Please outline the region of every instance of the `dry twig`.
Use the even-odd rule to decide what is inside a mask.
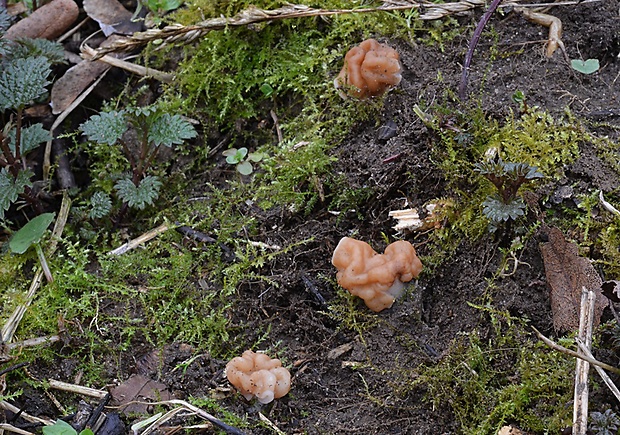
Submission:
[[[25,412],[21,409],[3,400],[4,401],[0,401],[0,409],[8,411],[15,414],[19,414],[20,418],[21,418],[31,423],[46,425],[53,425],[54,421],[51,420],[33,416]]]
[[[109,65],[120,68],[142,77],[152,77],[159,81],[166,83],[171,83],[174,77],[174,74],[166,73],[153,68],[149,68],[139,65],[108,55],[98,56],[97,50],[90,47],[85,43],[81,47],[82,54],[85,59],[92,61],[96,55],[97,59],[108,64]]]
[[[589,369],[590,363],[580,358],[576,360],[576,367],[574,393],[573,434],[574,435],[585,435],[587,430],[589,389],[588,384]],[[594,319],[594,313],[596,293],[583,286],[582,290],[580,310],[579,335],[579,340],[583,342],[585,349],[589,352],[592,342],[592,330]]]
[[[595,365],[594,367],[597,372],[600,376],[604,382],[612,392],[616,398],[620,401],[620,391],[616,386],[611,379],[601,367]],[[577,338],[576,341],[580,350],[587,356],[591,358],[594,358],[592,354],[589,349],[585,346],[583,342]]]
[[[144,243],[154,238],[160,234],[166,231],[171,227],[167,224],[163,224],[158,227],[154,229],[149,231],[117,248],[109,252],[109,254],[114,255],[120,255],[125,253],[130,250],[134,249]]]
[[[224,17],[212,18],[193,25],[186,26],[178,24],[169,25],[161,29],[150,29],[144,32],[140,32],[120,39],[109,46],[98,48],[93,59],[97,59],[108,53],[122,51],[131,50],[157,40],[163,41],[162,46],[168,43],[181,42],[187,43],[197,40],[213,30],[221,30],[232,27],[239,27],[262,22],[286,19],[321,16],[329,16],[356,13],[367,13],[417,9],[421,11],[419,20],[436,20],[448,16],[463,13],[485,5],[486,0],[466,0],[437,4],[423,0],[418,2],[413,1],[395,2],[386,3],[382,6],[373,8],[345,9],[323,9],[313,8],[305,5],[289,4],[281,8],[267,10],[251,7],[230,18]],[[517,1],[505,1],[498,7],[540,7],[540,4],[521,4]],[[578,1],[561,2],[561,4],[580,4]]]
[[[33,433],[16,427],[10,424],[4,423],[0,423],[0,431],[6,431],[23,435],[34,435]]]
[[[48,382],[50,387],[58,390],[70,392],[99,399],[103,399],[108,393],[108,392],[101,390],[96,389],[74,384],[72,384],[52,379],[49,379]]]
[[[125,406],[134,403],[147,403],[150,405],[171,405],[177,407],[165,414],[160,415],[158,418],[148,419],[149,424],[153,423],[153,429],[160,425],[159,420],[162,419],[168,420],[172,416],[178,412],[185,411],[204,419],[228,434],[235,435],[245,435],[244,432],[223,422],[212,415],[201,409],[183,400],[172,399],[172,400],[153,402],[129,402],[122,405]]]
[[[532,328],[540,340],[550,347],[560,352],[573,357],[585,360],[594,365],[617,374],[620,374],[620,369],[618,368],[599,361],[593,358],[588,356],[566,348],[556,343],[545,336],[539,331],[534,327],[532,325]]]

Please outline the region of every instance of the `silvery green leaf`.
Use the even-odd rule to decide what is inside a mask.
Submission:
[[[193,126],[189,122],[179,115],[172,115],[165,113],[155,119],[149,127],[148,138],[149,142],[156,146],[162,145],[170,147],[174,144],[182,144],[186,139],[190,139],[196,136],[197,134]]]
[[[154,200],[159,196],[159,190],[162,184],[156,176],[146,176],[137,187],[128,177],[119,179],[114,186],[118,193],[119,198],[133,208],[144,209],[146,205],[152,205]]]
[[[10,27],[11,23],[11,16],[8,12],[6,8],[2,8],[1,10],[0,8],[0,32],[2,32],[6,30]]]
[[[33,124],[33,125],[22,129],[20,144],[20,153],[23,155],[37,148],[41,143],[46,142],[51,138],[50,132],[43,128],[42,124]],[[12,129],[9,133],[9,146],[14,155],[15,153],[15,145],[16,131]]]
[[[4,214],[9,208],[12,203],[16,201],[19,195],[24,192],[26,186],[31,186],[30,178],[34,175],[30,170],[20,171],[16,179],[8,172],[7,168],[2,168],[0,171],[0,219],[4,219]]]
[[[582,73],[587,75],[592,74],[600,69],[600,63],[598,59],[589,59],[585,60],[575,59],[571,59],[571,67],[575,70]]]
[[[35,39],[29,38],[19,38],[11,46],[9,57],[14,59],[19,58],[26,58],[34,56],[41,56],[46,57],[50,64],[57,64],[65,62],[65,55],[63,46],[60,43],[40,38]]]
[[[494,195],[486,198],[482,205],[484,207],[483,212],[491,221],[498,222],[507,221],[511,219],[514,220],[525,214],[525,205],[520,197],[508,204],[504,204],[498,196]]]
[[[23,59],[14,59],[6,64],[0,74],[0,110],[4,110],[8,108],[20,108],[43,95],[46,91],[46,86],[50,83],[47,78],[51,72],[48,60],[42,56]]]
[[[113,145],[119,140],[127,129],[127,123],[123,111],[111,111],[109,112],[102,112],[98,115],[94,115],[86,122],[80,125],[80,129],[85,133],[89,140],[104,144]]]
[[[91,210],[89,212],[89,217],[92,219],[98,219],[108,215],[110,211],[112,206],[112,202],[110,198],[106,193],[98,191],[93,194],[90,201]]]
[[[237,171],[241,174],[244,175],[249,175],[253,172],[253,168],[251,163],[247,160],[240,163],[236,166]]]

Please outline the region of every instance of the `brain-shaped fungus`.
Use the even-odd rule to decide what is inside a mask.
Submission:
[[[418,277],[423,267],[416,254],[414,247],[408,241],[398,241],[388,245],[382,255],[375,252],[369,244],[351,238],[343,237],[333,253],[332,264],[338,269],[337,280],[340,285],[354,295],[362,298],[370,309],[376,312],[391,307],[395,299],[400,296],[404,288],[404,283]]]
[[[391,88],[398,85],[401,80],[401,66],[399,60],[399,54],[392,48],[373,39],[364,40],[360,45],[349,50],[345,56],[344,66],[334,82],[335,87],[340,91],[341,96],[346,97],[348,95],[356,98],[363,99],[382,95]]]
[[[246,350],[241,357],[234,357],[226,366],[226,375],[231,384],[249,401],[255,396],[259,402],[265,404],[271,402],[275,398],[281,398],[289,392],[291,383],[291,379],[290,374],[287,369],[283,367],[279,359],[272,359],[268,356],[264,354],[256,353],[250,350]]]

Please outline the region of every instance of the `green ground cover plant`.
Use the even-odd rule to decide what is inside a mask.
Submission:
[[[170,147],[181,144],[186,140],[194,138],[197,134],[193,126],[180,115],[172,115],[155,106],[129,107],[119,110],[114,110],[94,115],[79,127],[90,140],[100,146],[111,146],[120,145],[130,165],[131,174],[110,174],[116,180],[113,187],[117,197],[123,202],[122,211],[129,207],[141,210],[150,205],[158,198],[162,183],[157,175],[148,174],[161,147]],[[102,218],[110,212],[112,204],[106,192],[99,191],[91,197],[91,209],[88,215],[92,218]],[[128,125],[132,126],[138,137],[137,152],[131,149],[131,144],[123,135],[128,131]]]
[[[574,361],[568,357],[559,356],[541,343],[527,339],[526,323],[503,312],[498,312],[489,307],[483,307],[482,311],[492,318],[495,330],[490,337],[483,339],[476,330],[456,339],[450,352],[438,365],[423,368],[417,381],[428,387],[427,400],[431,400],[436,407],[447,406],[453,410],[464,434],[483,434],[496,433],[503,425],[514,424],[523,430],[537,433],[550,432],[559,432],[571,423],[572,409],[567,405],[572,399],[572,383],[570,379],[574,373]]]
[[[14,42],[3,40],[0,44],[0,63],[2,67],[0,74],[0,111],[5,112],[9,109],[14,114],[8,119],[1,120],[3,127],[0,132],[0,220],[4,220],[5,212],[19,200],[24,201],[35,209],[37,213],[43,213],[43,205],[37,194],[33,192],[34,174],[26,165],[26,156],[50,138],[50,133],[39,123],[24,125],[24,109],[30,103],[46,95],[52,64],[63,62],[62,45],[42,40],[28,39]],[[1,25],[0,37],[7,26]]]
[[[336,159],[331,152],[357,124],[379,125],[384,102],[342,101],[330,83],[348,46],[364,37],[378,35],[397,36],[412,42],[423,25],[416,21],[417,11],[399,13],[290,20],[210,33],[200,41],[184,47],[176,82],[164,88],[164,98],[149,107],[114,102],[80,126],[89,141],[83,146],[89,158],[92,185],[79,195],[83,203],[75,208],[59,254],[49,261],[55,280],[42,289],[20,325],[20,335],[27,337],[55,334],[63,323],[73,346],[22,351],[21,359],[51,363],[59,357],[76,359],[86,385],[102,385],[110,375],[101,354],[120,363],[137,341],[160,349],[173,342],[189,343],[215,359],[224,359],[269,337],[269,327],[261,325],[249,334],[236,316],[239,299],[250,283],[280,290],[281,285],[268,268],[281,256],[295,253],[309,239],[271,250],[250,241],[264,235],[266,215],[289,213],[296,219],[306,219],[320,203],[335,212],[357,208],[355,225],[371,222],[360,209],[375,193],[367,186],[351,189],[345,176],[332,173]],[[493,286],[512,257],[529,241],[537,228],[528,218],[522,192],[562,178],[564,168],[579,156],[579,144],[593,139],[570,114],[553,116],[541,109],[528,107],[520,95],[518,112],[501,119],[486,115],[481,105],[457,110],[452,103],[424,108],[419,114],[438,140],[428,145],[451,209],[443,226],[429,236],[429,254],[424,260],[429,276],[451,257],[462,241],[477,241],[488,235],[489,221],[515,221],[510,248],[501,248],[501,270],[491,278],[483,296],[490,305],[480,310],[496,328],[487,336],[477,329],[457,337],[445,358],[432,367],[399,368],[398,374],[418,376],[401,389],[409,390],[423,384],[428,388],[427,400],[454,413],[464,433],[492,433],[507,422],[517,422],[523,429],[541,432],[558,430],[566,425],[572,360],[561,358],[527,337],[527,323],[492,308]],[[0,191],[10,192],[0,203],[0,214],[20,200],[27,200],[33,174],[19,166],[22,157],[50,135],[41,128],[19,126],[22,108],[45,93],[51,60],[13,61],[6,57],[9,67],[0,78],[0,93],[14,84],[16,72],[28,67],[38,75],[29,82],[34,93],[18,95],[6,109],[12,109],[16,116],[5,124],[2,150],[7,162],[0,174]],[[367,334],[389,323],[361,310],[355,299],[340,291],[323,312],[340,334],[351,330],[364,346]],[[25,299],[19,289],[26,287],[35,253],[25,250],[22,257],[5,253],[0,262],[0,282],[7,285],[1,299],[8,312]],[[171,230],[144,248],[113,257],[108,249],[163,221],[189,225],[214,240],[209,242],[190,240]],[[230,16],[250,6],[246,1],[196,1],[164,20],[188,23],[207,17]],[[617,218],[603,231],[590,217],[580,220],[566,213],[566,225],[583,225],[611,248],[602,254],[608,271],[620,267],[620,257],[612,251],[620,242]],[[205,182],[186,191],[182,174],[208,173],[233,164],[244,176]],[[459,32],[457,20],[427,24],[425,43],[441,46]],[[250,428],[254,423],[227,410],[217,398],[192,398],[193,403],[223,415],[230,424]],[[170,148],[174,156],[189,155],[196,160],[174,174],[155,158],[162,148]],[[155,64],[178,47],[148,52]],[[279,128],[282,138],[259,126],[264,121]],[[404,334],[396,338],[412,349],[420,345]],[[259,154],[266,156],[248,170],[249,156]],[[379,407],[386,407],[367,387],[364,393]],[[131,208],[133,213],[119,231],[123,210]],[[321,7],[346,7],[345,2],[323,1]],[[198,120],[200,136],[193,125],[180,112]],[[275,7],[277,2],[258,2],[260,7]],[[230,149],[209,152],[222,143]],[[592,197],[582,207],[593,209]],[[488,162],[489,151],[498,159]],[[114,223],[106,219],[116,211]]]

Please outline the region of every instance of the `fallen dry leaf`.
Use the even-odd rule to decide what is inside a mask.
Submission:
[[[137,403],[129,403],[135,401],[140,402],[163,401],[171,399],[171,395],[164,384],[153,380],[145,376],[136,374],[131,376],[123,383],[111,389],[110,393],[112,396],[112,405],[121,407],[123,413],[127,414],[134,413],[147,414],[149,404]]]
[[[86,59],[67,70],[64,75],[54,82],[51,93],[50,104],[52,108],[52,113],[56,115],[63,112],[95,81],[111,67],[103,61],[91,61]],[[102,47],[112,44],[121,37],[117,35],[111,35],[99,45]]]
[[[108,64],[98,61],[92,62],[84,59],[83,61],[72,67],[61,77],[53,84],[51,95],[51,103],[53,115],[61,113],[68,108],[75,99],[102,74],[110,68]]]
[[[597,297],[595,304],[594,321],[594,327],[599,324],[603,309],[608,305],[608,300],[603,297],[601,290],[602,280],[588,259],[578,255],[578,247],[573,243],[567,242],[562,232],[554,227],[547,227],[542,230],[547,236],[548,241],[541,245],[541,249],[547,282],[549,288],[554,329],[558,332],[572,332],[579,329],[579,317],[582,289],[584,287],[595,292]]]
[[[118,0],[84,0],[83,4],[84,10],[90,18],[97,22],[105,35],[108,36],[114,33],[129,35],[142,30],[143,26],[143,20],[132,21],[132,13],[125,8]]]
[[[53,0],[53,1],[41,7],[27,17],[21,20],[9,28],[5,34],[4,38],[13,40],[19,38],[35,38],[54,39],[62,34],[74,23],[78,16],[79,12],[77,4],[72,0]]]

